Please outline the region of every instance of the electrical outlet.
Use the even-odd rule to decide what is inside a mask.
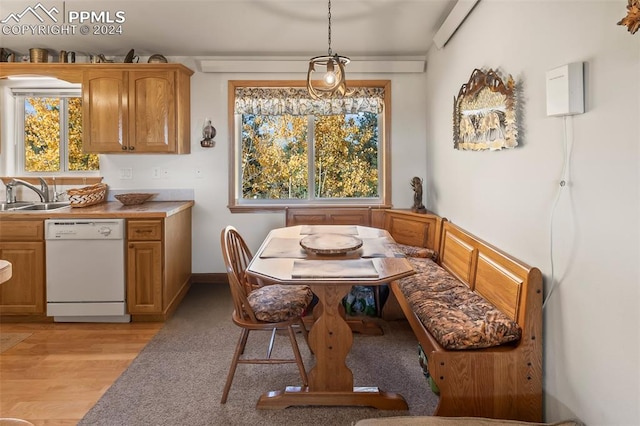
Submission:
[[[167,179],[169,176],[169,172],[167,168],[162,168],[156,167],[152,169],[152,178],[155,179]]]
[[[132,168],[121,168],[120,171],[120,179],[125,180],[131,180],[133,177]]]

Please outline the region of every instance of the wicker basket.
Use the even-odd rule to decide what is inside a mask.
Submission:
[[[77,189],[71,189],[67,191],[71,207],[85,207],[100,203],[104,201],[106,197],[107,185],[103,183],[98,183],[90,186]]]
[[[142,204],[150,198],[157,194],[153,193],[127,193],[123,194],[120,194],[113,196],[124,205],[137,205]]]

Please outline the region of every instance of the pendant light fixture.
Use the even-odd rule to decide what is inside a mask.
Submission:
[[[314,99],[330,98],[336,96],[345,96],[352,92],[347,90],[345,72],[345,65],[350,62],[350,58],[333,54],[331,47],[331,0],[328,0],[328,54],[325,56],[317,56],[310,59],[307,77],[307,88],[310,96]],[[317,71],[320,72],[325,71],[322,80],[314,82],[312,79],[313,73]]]

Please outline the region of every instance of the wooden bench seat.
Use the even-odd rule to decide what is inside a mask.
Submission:
[[[385,309],[387,313],[394,308],[402,311],[412,328],[427,358],[428,371],[439,390],[439,402],[435,416],[468,416],[542,422],[542,276],[540,270],[528,266],[435,214],[419,214],[406,210],[372,209],[307,208],[287,210],[287,225],[306,223],[321,224],[349,224],[371,226],[386,229],[398,244],[430,249],[436,252],[436,262],[445,271],[476,295],[517,324],[520,330],[520,337],[514,341],[496,346],[473,349],[447,349],[428,330],[414,310],[416,300],[410,303],[403,292],[401,282],[390,283],[391,293]],[[411,256],[422,251],[404,249],[403,254]]]
[[[398,242],[404,243],[417,235],[429,235],[423,228],[440,231],[440,236],[431,239],[423,238],[421,246],[438,251],[438,263],[446,272],[516,323],[521,331],[520,339],[515,342],[478,349],[446,349],[427,328],[415,311],[415,302],[410,304],[399,281],[391,282],[391,290],[410,324],[426,356],[429,373],[439,390],[439,402],[435,416],[475,416],[540,422],[542,418],[542,278],[539,269],[530,267],[477,238],[446,220],[435,215],[421,215],[417,221],[411,221],[414,215],[390,210],[382,223]]]
[[[409,259],[417,274],[399,280],[397,284],[414,313],[429,332],[444,349],[476,349],[490,347],[519,341],[521,336],[521,327],[513,320],[430,259]]]

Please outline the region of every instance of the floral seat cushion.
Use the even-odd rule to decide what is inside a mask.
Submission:
[[[437,260],[437,252],[431,249],[427,248],[408,245],[393,242],[388,244],[389,249],[397,256],[403,257],[424,258],[429,258],[433,260]]]
[[[520,340],[521,330],[518,324],[450,274],[430,259],[409,259],[417,274],[398,280],[401,290],[413,310],[429,332],[444,349],[471,349],[491,347]]]
[[[267,322],[279,322],[288,320],[292,318],[301,316],[312,300],[313,294],[309,286],[301,285],[268,285],[259,288],[251,292],[247,297],[249,304],[253,310],[257,319]]]

